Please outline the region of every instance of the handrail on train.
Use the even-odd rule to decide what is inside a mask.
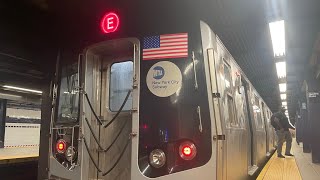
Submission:
[[[127,148],[130,142],[131,138],[129,138],[120,154],[120,155],[116,161],[110,169],[103,173],[102,172],[98,165],[94,160],[92,155],[90,152],[89,147],[86,140],[84,136],[82,138],[87,151],[90,158],[98,172],[102,173],[102,174],[102,176],[104,176],[110,173],[117,165],[123,156],[123,155]],[[92,127],[89,122],[89,121],[86,116],[85,118],[84,118],[88,126],[90,131],[99,147],[103,152],[107,152],[114,144],[115,143],[125,127],[128,121],[126,120],[121,127],[120,131],[118,133],[112,142],[107,148],[103,148],[94,132],[93,131]],[[121,106],[114,117],[105,125],[104,126],[104,128],[106,128],[112,124],[116,119],[120,113],[123,109],[129,98],[130,93],[131,95],[132,90],[130,89],[127,94]],[[83,92],[85,96],[89,106],[91,110],[94,115],[100,126],[102,126],[103,124],[102,120],[99,118],[93,108],[89,98],[86,92],[85,91],[81,91]]]
[[[128,138],[128,139],[125,146],[121,152],[120,155],[116,161],[111,168],[107,171],[103,173],[102,172],[102,176],[104,176],[110,173],[117,165],[123,156],[128,146],[131,141],[131,138]],[[92,154],[90,152],[89,147],[85,138],[86,137],[81,138],[83,139],[86,149],[90,158],[97,170],[101,173],[102,171],[94,160]]]
[[[91,133],[93,136],[95,140],[102,152],[106,152],[111,148],[118,138],[122,132],[126,125],[128,121],[126,120],[121,127],[120,131],[118,133],[112,142],[107,148],[103,148],[101,144],[100,143],[100,142],[97,137],[93,131],[92,127],[89,123],[88,119],[85,116],[85,120],[89,128]]]
[[[127,94],[121,106],[114,117],[105,125],[102,127],[106,128],[112,124],[116,119],[124,107],[127,102],[128,98],[129,100],[129,95],[131,94],[132,90],[130,89]],[[103,120],[100,119],[97,115],[93,108],[90,100],[86,92],[84,90],[83,92],[85,96],[89,106],[96,119],[100,125],[103,125]]]

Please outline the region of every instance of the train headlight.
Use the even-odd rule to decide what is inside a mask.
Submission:
[[[76,152],[74,147],[70,146],[69,146],[66,151],[65,154],[66,159],[70,162],[73,160],[74,160],[75,156],[76,156]]]
[[[182,159],[187,160],[191,160],[196,156],[197,152],[196,146],[194,145],[195,144],[189,141],[187,141],[182,143],[181,143],[179,147],[179,154]]]
[[[166,157],[165,153],[161,150],[160,149],[156,149],[152,151],[149,156],[149,161],[152,166],[156,168],[160,168],[165,165],[166,161]]]

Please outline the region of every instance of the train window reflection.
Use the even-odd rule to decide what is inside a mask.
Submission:
[[[260,102],[258,97],[256,95],[254,98],[253,112],[256,122],[256,128],[259,129],[264,129],[264,127],[261,111]]]
[[[239,123],[237,118],[235,118],[235,110],[233,97],[228,94],[227,96],[228,112],[229,122],[231,127],[238,127],[239,125]]]
[[[131,61],[124,61],[126,62],[121,62],[112,64],[111,68],[110,77],[110,94],[109,98],[110,110],[113,111],[118,111],[120,108],[129,90],[132,89],[133,81],[133,62]],[[132,96],[130,96],[125,105],[123,108],[124,111],[129,110],[132,108]]]
[[[224,77],[225,85],[226,89],[229,89],[231,86],[231,78],[230,67],[226,64],[224,64]]]

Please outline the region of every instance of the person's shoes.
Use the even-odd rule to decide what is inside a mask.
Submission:
[[[285,155],[284,157],[281,153],[279,156],[278,154],[278,158],[285,158]]]
[[[294,156],[294,155],[290,153],[286,154],[288,153],[284,154],[287,156]]]

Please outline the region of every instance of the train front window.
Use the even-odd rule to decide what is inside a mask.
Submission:
[[[133,81],[133,62],[131,61],[124,61],[126,62],[121,62],[112,64],[111,68],[110,79],[110,97],[109,95],[110,109],[112,111],[118,111],[120,108],[129,90],[132,89]],[[130,110],[132,106],[132,96],[129,96],[128,100],[127,101],[122,110],[127,111],[125,110]]]
[[[75,122],[78,120],[79,110],[79,92],[77,86],[78,88],[78,64],[72,64],[74,65],[69,65],[62,67],[61,72],[61,77],[59,85],[58,98],[58,105],[57,120],[55,120],[59,123],[70,123]]]

